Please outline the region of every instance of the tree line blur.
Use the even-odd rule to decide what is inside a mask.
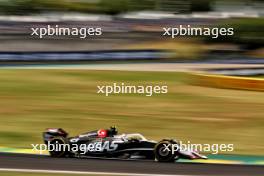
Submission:
[[[45,12],[60,11],[64,12],[67,11],[83,12],[88,13],[97,13],[116,14],[131,11],[151,10],[158,11],[168,11],[176,13],[187,13],[195,11],[211,11],[219,9],[226,9],[230,7],[232,8],[239,9],[247,7],[250,8],[260,8],[260,10],[263,10],[263,0],[55,0],[57,1],[51,0],[0,0],[0,13],[5,14],[28,14]]]

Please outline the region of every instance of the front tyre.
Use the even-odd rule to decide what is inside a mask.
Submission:
[[[160,162],[174,162],[178,157],[178,152],[176,151],[172,151],[175,149],[175,145],[177,145],[177,143],[175,141],[171,140],[163,140],[156,144],[156,145],[154,149],[155,159]]]

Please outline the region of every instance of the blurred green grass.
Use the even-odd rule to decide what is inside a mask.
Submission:
[[[206,143],[213,144],[230,143],[234,144],[236,154],[263,154],[264,148],[263,144],[264,124],[264,92],[220,89],[188,85],[185,73],[106,71],[71,70],[10,70],[6,69],[0,71],[0,146],[4,146],[20,148],[31,148],[30,143],[42,143],[41,132],[47,127],[62,127],[72,135],[95,129],[106,128],[112,125],[118,126],[120,133],[140,132],[148,138],[158,140],[164,138],[174,138],[195,143]],[[114,82],[135,85],[141,84],[148,85],[155,84],[168,85],[169,93],[148,97],[144,95],[124,94],[106,96],[97,93],[97,85],[110,85]]]

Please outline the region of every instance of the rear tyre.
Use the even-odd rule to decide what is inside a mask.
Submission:
[[[177,151],[173,151],[175,148],[176,142],[172,140],[163,140],[156,144],[156,145],[154,149],[155,159],[160,162],[174,162],[177,158],[178,160],[178,153]]]
[[[64,157],[68,155],[70,150],[69,140],[68,142],[67,138],[60,136],[56,137],[54,137],[51,141],[50,139],[51,148],[49,152],[51,157]]]

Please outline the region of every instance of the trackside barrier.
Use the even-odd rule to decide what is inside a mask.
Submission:
[[[169,55],[167,51],[157,50],[110,50],[112,51],[105,50],[101,50],[99,51],[78,51],[74,52],[70,51],[52,52],[0,52],[0,62],[3,61],[12,62],[27,61],[31,62],[38,61],[93,61],[122,60],[155,60],[167,58],[169,57]]]
[[[231,76],[225,76],[219,75],[205,74],[195,73],[191,73],[190,75],[189,73],[190,83],[192,84],[202,86],[214,87],[221,88],[236,89],[240,89],[258,91],[264,91],[264,79],[256,78],[250,78]]]

